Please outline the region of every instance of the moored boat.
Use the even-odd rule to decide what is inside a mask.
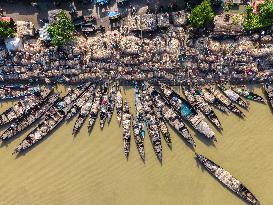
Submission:
[[[30,95],[32,95],[37,92],[40,92],[41,88],[42,87],[37,86],[33,87],[28,85],[23,85],[17,84],[19,85],[4,85],[0,86],[0,100],[6,100],[15,99],[23,97]]]
[[[195,95],[195,91],[193,90],[184,89],[184,93],[188,101],[195,109],[196,110],[203,113],[217,128],[221,130],[222,128],[221,124],[218,118],[208,103],[199,95]]]
[[[81,107],[79,115],[74,125],[72,133],[74,135],[78,133],[80,129],[83,125],[91,110],[92,105],[93,101],[93,96],[91,95],[86,103]]]
[[[59,94],[54,94],[47,99],[45,99],[41,105],[39,105],[30,111],[30,112],[18,119],[13,123],[1,134],[0,138],[2,141],[6,141],[10,139],[24,130],[28,127],[30,126],[36,121],[44,115],[50,108],[59,98]]]
[[[237,87],[233,86],[232,89],[235,92],[241,96],[242,96],[249,100],[253,100],[253,101],[265,103],[265,101],[263,97],[249,90],[246,86],[242,87]]]
[[[145,135],[144,124],[144,113],[141,102],[141,98],[140,89],[137,83],[135,83],[134,94],[134,99],[135,103],[136,113],[135,119],[133,125],[133,129],[134,137],[137,149],[142,160],[145,161],[144,139]]]
[[[53,90],[46,89],[48,88],[44,88],[39,92],[35,93],[35,95],[31,95],[26,97],[5,111],[0,115],[0,126],[1,126],[14,121],[15,120],[21,117],[35,107],[42,103],[43,99],[47,98],[51,92]]]
[[[121,121],[123,133],[123,142],[124,152],[126,159],[128,159],[130,150],[131,132],[131,115],[129,111],[129,106],[127,101],[125,100],[123,108],[122,117]]]
[[[174,111],[169,103],[163,98],[162,97],[157,90],[155,90],[153,86],[148,86],[148,88],[147,89],[153,101],[154,105],[160,113],[165,119],[189,144],[191,144],[194,148],[196,145],[193,139],[188,130],[183,122],[181,117]]]
[[[44,138],[56,128],[64,118],[69,110],[70,110],[73,104],[72,104],[87,88],[86,84],[81,86],[78,86],[78,87],[69,91],[67,95],[63,97],[60,101],[55,103],[44,115],[44,116],[41,121],[14,150],[13,154],[17,154],[23,151],[28,149],[35,144]]]
[[[145,115],[144,114],[145,121],[152,145],[155,153],[161,164],[162,162],[162,147],[161,138],[156,117],[152,107],[152,103],[146,89],[144,89],[142,93],[143,98],[142,99],[142,104]]]
[[[118,86],[118,88],[116,96],[116,106],[117,120],[120,126],[121,122],[122,114],[123,104],[123,100],[120,88]]]
[[[215,134],[204,119],[205,119],[204,115],[195,111],[195,109],[190,105],[188,101],[187,101],[175,92],[168,86],[161,83],[160,87],[162,91],[164,96],[176,110],[180,113],[182,117],[190,123],[195,130],[202,134],[209,139],[216,141]]]
[[[231,101],[236,103],[242,107],[246,109],[248,109],[248,105],[247,102],[244,101],[236,92],[229,88],[230,89],[226,89],[223,85],[218,85],[218,87]]]
[[[102,94],[100,105],[100,110],[99,114],[100,116],[100,128],[103,129],[105,122],[107,118],[107,111],[109,102],[108,97],[108,86],[107,88],[105,84],[103,91],[105,91]]]
[[[197,95],[201,97],[208,103],[212,105],[219,110],[224,113],[228,113],[229,111],[227,107],[226,107],[224,103],[223,103],[211,93],[209,92],[205,89],[200,89],[202,90],[195,89],[195,96],[197,96]]]
[[[95,89],[95,85],[90,85],[90,86],[78,99],[74,102],[72,107],[68,113],[67,114],[65,118],[65,120],[69,120],[73,117],[79,112],[81,108],[89,99],[94,93]]]
[[[90,134],[92,130],[96,120],[97,119],[100,108],[100,103],[102,95],[101,90],[101,88],[98,88],[96,92],[95,97],[93,101],[93,103],[91,107],[91,110],[89,118],[88,127],[88,131]]]
[[[267,95],[268,101],[268,103],[272,110],[273,110],[273,86],[269,84],[265,84],[264,87],[265,91]]]
[[[244,117],[244,113],[237,108],[235,104],[233,104],[229,98],[228,98],[218,90],[216,88],[210,87],[209,86],[208,91],[212,94],[219,100],[232,112],[240,117]]]
[[[260,205],[260,203],[254,195],[238,180],[234,177],[227,171],[209,159],[202,155],[196,153],[196,156],[199,161],[208,171],[210,173],[215,177],[229,189],[243,199],[248,203],[254,205]]]
[[[117,92],[116,87],[116,83],[113,83],[110,89],[108,101],[107,114],[107,122],[110,123],[114,110],[115,105],[116,101],[116,94]]]

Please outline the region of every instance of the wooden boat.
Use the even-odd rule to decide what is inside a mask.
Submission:
[[[153,86],[148,86],[147,90],[151,97],[153,101],[154,105],[160,113],[165,119],[181,136],[190,144],[194,147],[196,146],[194,141],[188,130],[183,122],[181,117],[172,109],[170,104],[163,98],[157,90],[155,90]]]
[[[186,98],[193,108],[198,111],[203,113],[218,129],[222,129],[221,123],[220,122],[218,118],[208,103],[199,95],[193,95],[195,94],[194,90],[190,90],[184,89],[184,93],[186,97]]]
[[[68,113],[67,114],[65,120],[69,120],[77,114],[80,110],[83,105],[88,101],[91,96],[93,96],[95,89],[95,85],[92,85],[74,102],[72,107]]]
[[[107,111],[109,102],[108,99],[108,87],[104,86],[104,94],[103,92],[100,104],[100,113],[99,111],[100,119],[100,128],[103,129],[105,122],[107,118]]]
[[[145,115],[145,121],[152,145],[155,153],[161,164],[162,162],[162,149],[161,138],[158,126],[158,122],[156,118],[155,114],[153,110],[152,104],[149,96],[145,89],[144,89],[142,93],[143,95],[142,104]]]
[[[255,205],[260,205],[260,203],[254,195],[238,180],[234,177],[227,171],[215,163],[204,156],[196,153],[196,156],[199,161],[208,171],[210,173],[215,177],[229,189],[232,191],[247,202],[247,203]]]
[[[138,118],[136,116],[133,124],[133,129],[134,137],[137,149],[142,160],[145,161],[145,157],[144,142],[144,126],[140,123]]]
[[[159,110],[155,110],[156,120],[157,118],[157,123],[161,133],[169,148],[172,149],[172,142],[169,131],[168,132],[168,128],[162,114],[161,114]]]
[[[39,105],[30,111],[30,112],[18,119],[13,123],[1,134],[0,138],[2,141],[6,141],[10,139],[24,130],[28,127],[30,126],[36,121],[44,115],[50,108],[59,98],[59,94],[54,94],[47,99],[45,99],[41,105]]]
[[[116,97],[116,106],[117,120],[120,126],[122,116],[123,102],[122,96],[119,86],[118,89]]]
[[[164,96],[176,110],[180,113],[182,117],[190,123],[195,130],[202,134],[209,139],[216,141],[215,134],[204,119],[206,118],[200,113],[196,112],[194,108],[190,105],[188,101],[187,101],[175,92],[169,87],[167,85],[161,84],[160,87],[164,95]]]
[[[108,100],[107,115],[107,122],[110,123],[114,110],[116,99],[116,95],[117,91],[116,89],[116,85],[117,84],[113,83],[110,90],[110,94]]]
[[[141,97],[140,93],[140,89],[136,83],[135,86],[134,93],[134,97],[136,112],[136,116],[133,125],[133,129],[134,137],[137,149],[142,160],[145,161],[145,157],[144,142],[145,133],[144,126],[144,112],[142,108]]]
[[[98,115],[100,108],[100,103],[102,95],[101,90],[99,87],[98,90],[96,92],[95,97],[93,101],[93,103],[91,107],[91,111],[89,119],[88,127],[88,131],[90,134],[92,130]]]
[[[269,84],[265,84],[264,87],[266,93],[268,98],[268,102],[272,110],[273,108],[273,86]]]
[[[122,120],[123,138],[124,152],[126,159],[128,159],[130,150],[131,132],[131,115],[129,111],[129,106],[126,100],[125,100],[123,108],[122,117],[121,121]]]
[[[38,86],[32,87],[28,85],[23,85],[17,84],[19,85],[4,85],[0,86],[0,100],[16,99],[22,97],[29,96],[27,95],[32,95],[35,93],[40,92],[41,88],[41,87]]]
[[[28,96],[21,100],[17,103],[5,111],[0,115],[0,126],[4,125],[8,123],[12,122],[17,119],[21,117],[32,109],[41,104],[46,97],[48,97],[52,90],[51,90],[44,88],[40,91],[42,92],[38,92],[34,95]]]
[[[72,134],[75,135],[79,132],[80,129],[83,125],[85,121],[91,110],[92,105],[94,97],[92,96],[94,95],[91,95],[87,102],[81,107],[80,113],[74,125]]]
[[[237,115],[241,117],[245,117],[244,116],[243,112],[238,109],[227,97],[218,90],[212,87],[209,87],[208,90],[210,92],[219,100],[232,112]]]
[[[249,100],[253,100],[253,101],[265,103],[265,101],[263,97],[257,94],[256,94],[249,90],[246,86],[242,87],[237,87],[233,86],[231,89],[235,92],[241,96],[242,96]]]
[[[225,105],[224,103],[223,103],[217,98],[212,94],[205,89],[200,89],[202,90],[195,89],[195,96],[197,96],[197,95],[201,97],[208,103],[212,105],[219,110],[224,113],[228,113],[229,111]]]
[[[227,89],[222,85],[218,85],[218,87],[231,101],[236,103],[242,107],[246,109],[248,109],[248,106],[247,102],[246,102],[235,92],[231,89],[229,89],[231,88]]]
[[[57,127],[64,118],[67,113],[71,108],[73,104],[72,103],[86,90],[88,86],[87,85],[83,85],[69,91],[67,95],[65,96],[58,102],[47,111],[41,121],[27,136],[16,148],[13,153],[13,154],[17,154],[29,148],[44,138]]]

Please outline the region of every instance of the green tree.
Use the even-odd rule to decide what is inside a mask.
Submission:
[[[65,45],[65,44],[73,39],[75,30],[73,22],[71,20],[64,11],[62,11],[58,14],[58,18],[57,22],[50,25],[48,31],[50,35],[51,33],[51,39],[52,37],[51,43],[52,45],[59,46]]]
[[[195,7],[192,11],[190,16],[189,21],[192,26],[196,28],[204,28],[213,23],[214,17],[214,13],[211,4],[210,0],[204,0],[201,4]]]
[[[5,38],[13,36],[15,32],[13,23],[10,22],[0,21],[0,38],[4,39]]]
[[[258,8],[258,12],[256,13],[253,12],[253,8],[251,6],[247,6],[246,9],[246,13],[244,17],[244,20],[243,25],[246,30],[250,30],[261,29],[267,27],[269,27],[273,25],[273,1],[271,0],[265,0],[265,2],[264,3],[259,5]]]

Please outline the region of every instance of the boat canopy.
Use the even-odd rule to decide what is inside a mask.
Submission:
[[[112,11],[108,13],[108,17],[110,18],[114,18],[119,17],[120,13],[116,11]]]
[[[100,5],[103,5],[108,4],[108,0],[97,0],[96,3]]]

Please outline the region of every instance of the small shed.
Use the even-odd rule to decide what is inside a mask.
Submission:
[[[156,30],[157,26],[157,16],[154,14],[144,14],[141,16],[140,27],[142,31],[152,31]]]
[[[158,27],[163,28],[168,27],[170,26],[170,22],[169,15],[168,13],[161,13],[157,14],[157,19]]]
[[[187,15],[184,10],[180,10],[182,11],[172,12],[171,15],[174,26],[182,26],[186,24],[187,20]]]
[[[35,32],[34,24],[32,22],[26,21],[18,21],[16,22],[17,26],[17,33],[18,35],[23,37],[24,36],[34,36]]]
[[[3,16],[4,17],[0,17],[0,21],[5,22],[11,23],[14,22],[12,18],[11,17]]]

